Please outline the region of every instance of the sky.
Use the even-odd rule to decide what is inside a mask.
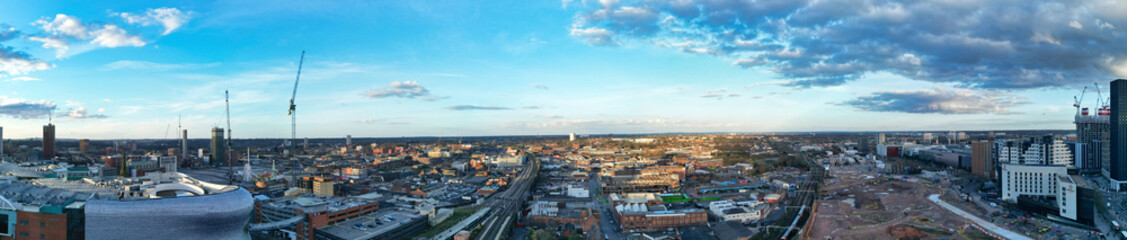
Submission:
[[[208,138],[211,127],[226,127],[224,92],[229,91],[232,135],[236,138],[288,138],[291,133],[287,111],[303,50],[304,60],[295,99],[298,138],[519,135],[610,134],[685,132],[862,131],[1052,129],[1072,129],[1073,99],[1088,87],[1082,106],[1096,108],[1111,80],[1127,77],[1127,14],[1127,4],[1115,1],[1020,0],[987,2],[951,0],[892,1],[718,0],[637,1],[193,1],[0,1],[0,123],[5,138],[38,138],[49,118],[56,125],[58,138],[175,138],[178,127],[188,129],[190,138]]]

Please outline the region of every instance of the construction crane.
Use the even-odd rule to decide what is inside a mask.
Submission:
[[[1081,104],[1085,94],[1088,87],[1086,86],[1085,86],[1081,94],[1077,97],[1078,96],[1074,96],[1074,102],[1073,106],[1076,108],[1077,114],[1078,115],[1080,114]]]
[[[233,168],[233,163],[232,159],[233,157],[232,142],[230,118],[229,103],[229,93],[226,89],[225,92],[226,117],[227,126],[226,146],[226,159],[228,164],[229,170],[228,174],[229,180],[233,182],[232,178],[234,177]]]
[[[291,156],[296,156],[296,108],[295,101],[297,89],[300,78],[301,71],[304,59],[304,55],[305,51],[303,49],[299,62],[299,66],[296,77],[292,95],[290,101],[289,109],[287,115],[291,116],[291,132],[290,151]]]

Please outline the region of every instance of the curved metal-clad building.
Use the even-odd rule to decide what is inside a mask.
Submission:
[[[87,239],[250,239],[246,227],[254,210],[253,198],[247,190],[233,186],[213,184],[196,180],[181,174],[173,173],[179,176],[178,183],[168,183],[156,185],[149,199],[126,201],[102,200],[92,200],[87,202],[85,210],[85,234]],[[183,187],[185,183],[197,186],[189,189]],[[203,195],[198,190],[204,190]]]

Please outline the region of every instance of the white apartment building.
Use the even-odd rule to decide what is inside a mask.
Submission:
[[[1057,139],[1053,139],[1050,135],[1042,138],[1035,138],[1024,141],[1002,141],[996,142],[997,160],[1000,163],[1024,164],[1029,165],[1060,165],[1073,166],[1073,155],[1064,141]]]
[[[1018,197],[1022,195],[1037,196],[1048,196],[1055,197],[1059,189],[1058,184],[1060,176],[1068,176],[1066,167],[1059,165],[1030,165],[1008,164],[1001,164],[1002,172],[1001,176],[1002,188],[1002,200],[1009,202],[1016,202]]]

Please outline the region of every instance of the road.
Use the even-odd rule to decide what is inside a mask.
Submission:
[[[531,161],[514,180],[508,189],[499,193],[495,194],[488,199],[486,203],[491,209],[482,223],[482,230],[475,239],[482,240],[491,240],[508,239],[511,226],[518,216],[528,195],[530,189],[539,169],[539,158],[535,156],[530,156]]]
[[[601,218],[599,222],[600,231],[610,239],[626,239],[626,235],[618,231],[618,228],[616,224],[617,220],[613,219],[614,215],[613,209],[607,205],[604,205],[601,199],[602,195],[601,184],[601,177],[597,175],[591,177],[591,179],[588,183],[591,190],[591,201],[588,206],[592,209],[598,209],[601,213]]]
[[[1017,240],[1031,240],[1033,239],[1026,236],[1009,230],[998,226],[988,221],[982,219],[959,208],[947,203],[939,198],[940,194],[933,194],[928,197],[928,199],[946,209],[969,220],[994,234],[995,234],[1006,239]]]

